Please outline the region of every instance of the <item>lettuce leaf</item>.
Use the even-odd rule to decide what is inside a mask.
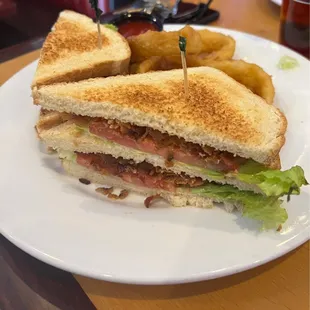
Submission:
[[[118,31],[118,27],[113,24],[104,24],[105,27],[115,31],[117,32]]]
[[[210,183],[198,188],[192,188],[190,192],[211,198],[219,202],[231,203],[237,205],[241,205],[242,209],[242,215],[249,218],[260,221],[262,224],[262,229],[278,229],[281,225],[285,223],[288,217],[286,210],[280,206],[282,202],[278,197],[268,197],[248,191],[242,191],[230,185],[221,185]]]
[[[288,70],[293,69],[299,66],[298,60],[290,56],[286,55],[281,57],[277,65],[278,68],[282,70]]]
[[[266,169],[262,165],[255,163],[249,163],[248,166],[242,167],[238,173],[231,173],[226,176],[233,177],[248,184],[254,184],[258,186],[266,196],[279,196],[288,195],[288,199],[291,194],[300,194],[300,186],[309,184],[305,178],[303,169],[299,166],[295,166],[285,171]],[[257,172],[259,168],[261,165],[261,171]]]
[[[238,170],[238,173],[247,174],[255,174],[260,172],[263,171],[270,170],[267,167],[253,160],[249,159],[246,162],[240,166]]]
[[[187,169],[191,169],[192,173],[198,172],[197,173],[203,174],[208,177],[213,178],[211,179],[215,181],[218,180],[224,180],[225,178],[225,174],[221,172],[216,171],[200,167],[187,164],[177,161],[174,162],[180,167],[186,167]]]
[[[194,170],[204,173],[215,181],[227,178],[232,178],[237,179],[248,184],[256,184],[266,196],[278,196],[288,195],[288,199],[291,194],[300,194],[300,186],[309,184],[305,178],[303,169],[299,166],[295,166],[288,170],[284,171],[270,169],[259,163],[249,159],[245,164],[240,167],[238,172],[228,173],[226,174],[198,167],[182,164],[187,166]]]
[[[288,195],[288,201],[291,194],[300,194],[300,186],[309,184],[305,178],[303,169],[299,166],[295,166],[288,170],[284,171],[270,169],[259,163],[252,160],[249,160],[239,168],[238,172],[226,173],[219,172],[178,162],[179,165],[186,166],[194,172],[196,171],[202,173],[211,178],[215,181],[219,180],[223,180],[226,178],[232,178],[237,179],[248,184],[256,184],[266,196],[278,196]]]

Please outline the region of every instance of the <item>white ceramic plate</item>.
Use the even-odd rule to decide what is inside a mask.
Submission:
[[[179,209],[162,206],[146,209],[143,205],[143,198],[136,196],[126,199],[123,203],[112,202],[95,193],[93,186],[86,186],[71,178],[64,175],[58,161],[53,156],[47,155],[37,140],[34,128],[39,109],[32,105],[30,85],[36,66],[34,62],[11,78],[0,90],[0,172],[0,231],[17,246],[41,260],[57,267],[76,273],[92,277],[116,282],[154,284],[190,282],[224,276],[257,266],[284,254],[306,241],[309,236],[309,188],[303,189],[301,196],[295,196],[287,206],[289,218],[282,232],[259,232],[257,223],[242,218],[237,214],[229,214],[218,208],[207,210],[184,208]],[[283,169],[298,164],[304,168],[306,175],[310,180],[309,156],[310,134],[310,121],[309,61],[295,53],[275,43],[250,35],[234,31],[214,29],[231,35],[238,41],[235,57],[259,64],[272,76],[276,91],[275,104],[283,110],[288,119],[287,142],[281,153]],[[292,71],[282,71],[277,68],[277,63],[284,54],[297,58],[300,66]],[[176,26],[166,28],[174,30]]]
[[[271,1],[279,6],[281,6],[283,1],[284,0],[271,0]]]

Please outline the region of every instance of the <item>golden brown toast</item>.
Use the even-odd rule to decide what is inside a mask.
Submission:
[[[102,49],[98,49],[98,37],[97,26],[90,18],[72,11],[62,11],[52,30],[48,35],[41,51],[39,62],[32,85],[33,86],[38,86],[62,82],[77,81],[90,78],[108,76],[127,73],[131,52],[126,40],[117,32],[101,25],[102,41]]]

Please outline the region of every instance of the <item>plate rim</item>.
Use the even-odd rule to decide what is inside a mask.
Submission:
[[[160,279],[154,278],[147,279],[136,277],[134,278],[111,275],[103,273],[93,272],[90,270],[80,269],[80,267],[66,264],[66,262],[58,261],[57,259],[47,255],[28,244],[13,236],[0,227],[0,231],[3,235],[6,238],[16,246],[35,258],[55,267],[69,272],[85,276],[92,278],[111,282],[127,284],[154,285],[182,284],[214,279],[223,277],[242,272],[259,266],[274,260],[294,250],[306,242],[310,239],[310,227],[308,224],[304,230],[294,237],[299,239],[294,245],[287,248],[282,248],[272,255],[270,255],[263,259],[239,266],[230,267],[223,270],[219,270],[212,272],[204,272],[186,277],[182,276],[175,276],[171,279],[165,278]],[[225,32],[235,33],[270,43],[275,44],[290,53],[295,54],[297,58],[302,58],[306,60],[310,63],[308,59],[294,51],[276,42],[248,33],[236,30],[221,27],[198,25],[191,25],[197,28],[206,29],[212,29]],[[0,97],[6,87],[21,71],[26,70],[39,60],[37,59],[22,68],[3,83],[0,89]],[[166,29],[181,27],[185,25],[180,24],[166,25]]]
[[[172,279],[154,279],[146,280],[143,278],[137,278],[123,277],[107,274],[99,274],[94,272],[81,270],[62,262],[60,264],[58,259],[45,254],[13,237],[5,232],[1,231],[2,235],[20,249],[35,258],[47,264],[62,270],[75,274],[99,280],[115,283],[139,285],[170,285],[192,283],[216,279],[240,273],[245,271],[250,270],[275,260],[295,250],[310,239],[309,234],[307,237],[307,230],[309,232],[309,225],[301,234],[306,236],[298,241],[293,247],[287,248],[282,251],[277,252],[277,253],[266,258],[267,259],[258,260],[250,264],[232,267],[227,269],[210,272],[205,272],[189,276],[191,277],[175,277]],[[301,235],[299,234],[293,238],[295,238]]]

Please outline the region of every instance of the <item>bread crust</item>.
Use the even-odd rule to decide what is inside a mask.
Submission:
[[[219,70],[207,67],[188,68],[189,88],[189,98],[185,98],[183,82],[183,70],[166,71],[126,76],[93,79],[76,83],[54,85],[33,89],[34,102],[48,109],[94,117],[103,117],[107,119],[116,119],[141,126],[146,126],[183,138],[187,141],[204,145],[208,145],[220,150],[229,152],[245,158],[250,158],[268,166],[274,161],[285,141],[285,135],[287,124],[286,119],[282,112],[273,106],[267,105],[264,100]]]
[[[75,82],[92,78],[97,77],[103,77],[112,76],[120,74],[122,75],[128,73],[129,59],[118,61],[111,60],[101,63],[94,63],[85,68],[81,68],[71,69],[70,71],[55,75],[40,77],[39,76],[32,86],[32,87],[37,86],[48,85],[58,83],[62,83]]]

